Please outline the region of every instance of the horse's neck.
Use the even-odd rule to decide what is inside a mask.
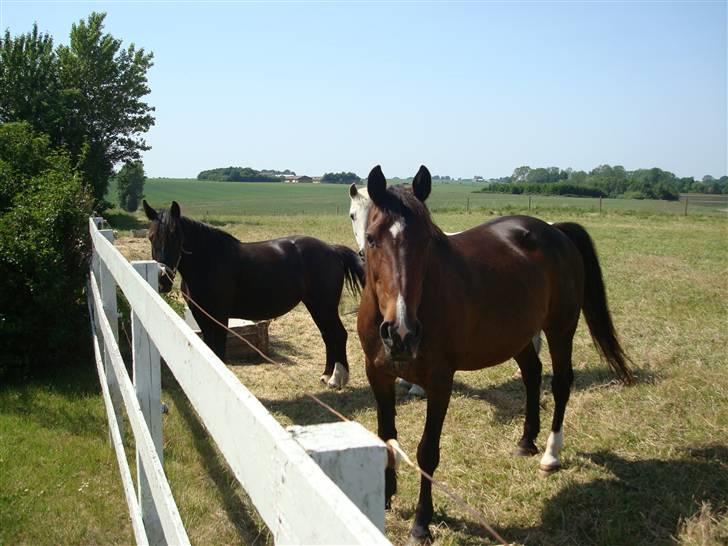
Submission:
[[[182,231],[182,240],[181,257],[179,266],[179,270],[182,275],[187,278],[195,276],[200,268],[209,268],[210,261],[214,259],[215,255],[220,253],[220,247],[226,239],[223,237],[218,237],[214,230],[200,223],[182,216],[180,224]]]

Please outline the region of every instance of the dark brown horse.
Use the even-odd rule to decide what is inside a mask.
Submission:
[[[321,380],[333,388],[342,388],[348,380],[349,368],[346,353],[347,334],[338,314],[338,305],[345,280],[353,293],[358,292],[364,279],[363,265],[357,253],[345,246],[328,244],[315,238],[296,235],[262,242],[243,243],[224,231],[182,216],[178,204],[174,201],[169,210],[156,211],[144,201],[144,210],[150,221],[149,235],[153,257],[162,267],[159,280],[160,291],[167,293],[178,270],[183,279],[183,291],[222,324],[226,324],[229,318],[263,320],[281,316],[303,302],[321,333],[326,347],[326,364]],[[227,332],[193,304],[190,308],[208,346],[224,361]]]
[[[540,428],[539,399],[542,366],[531,340],[541,329],[545,332],[553,363],[552,387],[555,403],[551,432],[541,464],[542,471],[551,471],[559,468],[559,451],[562,446],[562,424],[572,382],[572,341],[582,310],[599,352],[624,381],[632,381],[627,360],[616,336],[608,308],[599,262],[588,233],[575,223],[550,224],[527,216],[503,217],[447,238],[433,222],[424,203],[431,191],[431,175],[423,165],[414,179],[411,189],[400,186],[387,188],[382,170],[376,166],[369,175],[367,188],[374,205],[370,210],[366,236],[366,282],[358,317],[358,331],[366,359],[366,372],[377,402],[378,434],[385,441],[396,439],[394,378],[398,376],[422,386],[427,394],[427,411],[424,431],[416,454],[419,466],[431,476],[439,463],[439,441],[452,390],[455,370],[474,370],[496,365],[513,357],[519,365],[527,394],[525,426],[515,453],[524,455],[538,453],[535,441]],[[411,537],[421,542],[430,538],[429,527],[433,513],[431,483],[423,477]],[[396,491],[396,476],[393,469],[386,470],[386,503]]]

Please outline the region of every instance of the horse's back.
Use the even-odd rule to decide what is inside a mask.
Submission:
[[[491,342],[487,357],[472,363],[477,366],[485,362],[495,363],[514,354],[509,344],[511,339],[520,338],[525,342],[551,322],[557,323],[577,317],[581,304],[583,285],[581,262],[578,251],[567,237],[557,228],[539,219],[526,216],[507,216],[493,220],[452,236],[449,240],[461,258],[469,280],[466,293],[477,318],[471,321],[473,331],[468,334],[476,339],[485,335]]]

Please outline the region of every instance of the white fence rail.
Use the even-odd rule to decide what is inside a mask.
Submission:
[[[159,355],[163,358],[270,530],[277,544],[390,544],[381,532],[383,517],[365,515],[320,468],[288,431],[283,428],[172,309],[161,299],[156,290],[156,265],[153,261],[131,264],[113,247],[111,231],[99,230],[93,218],[89,224],[94,253],[89,293],[93,313],[94,341],[100,378],[110,424],[112,441],[117,453],[137,543],[185,544],[189,542],[162,467],[162,434],[159,416]],[[116,286],[125,294],[133,313],[134,387],[126,371],[117,346]],[[123,406],[136,440],[140,480],[138,496],[129,493],[134,490],[121,443],[120,427]],[[367,481],[373,483],[382,478],[386,457],[385,447],[381,443],[381,449],[368,450],[363,466],[370,468]],[[343,439],[342,453],[349,447]],[[384,502],[382,489],[381,511],[383,515]]]

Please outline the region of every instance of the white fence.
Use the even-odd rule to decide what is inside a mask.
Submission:
[[[372,503],[370,494],[368,515],[364,514],[324,472],[291,434],[282,427],[157,293],[157,262],[137,262],[131,265],[114,247],[112,230],[99,230],[96,224],[101,219],[90,219],[89,226],[94,251],[89,283],[89,301],[97,366],[109,420],[111,440],[116,451],[137,544],[190,544],[163,468],[162,435],[160,408],[160,354],[174,375],[239,481],[247,492],[277,543],[302,544],[389,544],[383,533],[383,471],[386,461],[385,445],[364,430],[355,430],[350,443],[338,426],[336,431],[342,457],[348,457],[361,446],[362,434],[373,439],[366,446],[364,459],[353,465],[348,461],[342,466],[364,472],[363,483],[376,485],[375,492],[381,490],[381,506]],[[122,290],[132,310],[133,384],[127,372],[118,349],[117,286]],[[122,408],[126,413],[135,438],[139,481],[135,490],[121,440]]]

